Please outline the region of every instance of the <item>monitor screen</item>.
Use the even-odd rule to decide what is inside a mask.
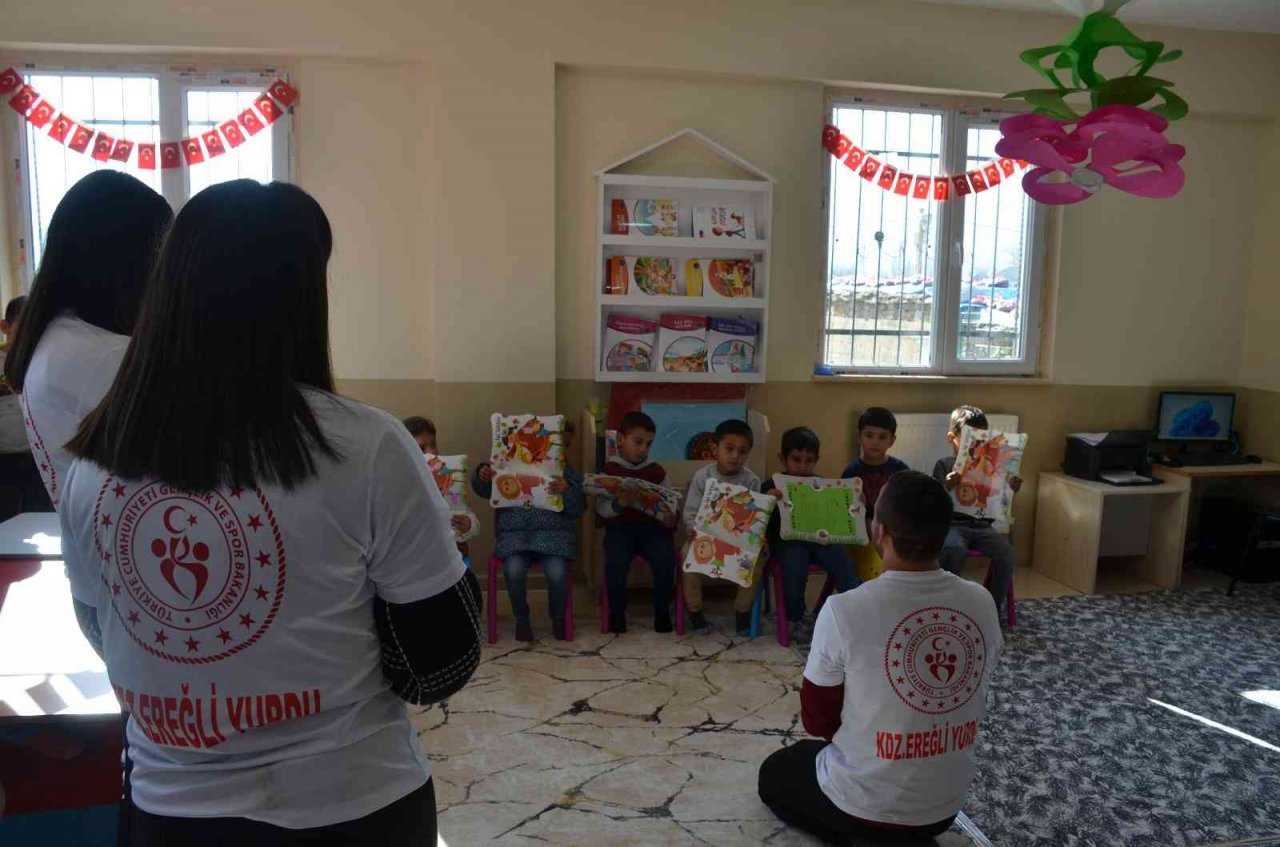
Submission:
[[[1205,393],[1180,393],[1166,392],[1161,394],[1158,414],[1157,439],[1184,441],[1228,441],[1231,434],[1235,396],[1231,394]]]

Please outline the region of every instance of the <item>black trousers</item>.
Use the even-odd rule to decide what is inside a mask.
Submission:
[[[840,845],[849,844],[854,840],[893,844],[928,844],[933,837],[949,829],[956,816],[922,827],[886,828],[847,814],[828,799],[817,782],[816,761],[818,753],[827,746],[826,742],[808,739],[773,753],[762,763],[759,773],[758,790],[761,800],[784,822],[814,835],[829,843]]]
[[[436,806],[433,782],[429,779],[424,786],[387,806],[359,819],[311,829],[289,829],[241,818],[182,818],[153,815],[133,806],[128,809],[126,828],[118,843],[132,847],[343,847],[361,845],[377,845],[381,847],[435,847],[437,840]]]

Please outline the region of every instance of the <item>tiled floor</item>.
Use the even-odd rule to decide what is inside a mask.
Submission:
[[[584,627],[572,645],[549,640],[526,646],[507,640],[486,649],[483,663],[471,684],[444,708],[431,707],[414,717],[422,743],[432,760],[440,814],[441,840],[452,847],[483,844],[632,845],[816,845],[817,841],[783,826],[756,797],[756,776],[760,761],[793,737],[800,737],[798,688],[802,667],[799,656],[767,637],[751,641],[718,635],[679,638],[641,630],[608,637]],[[937,842],[948,847],[976,847],[985,843],[956,829]]]

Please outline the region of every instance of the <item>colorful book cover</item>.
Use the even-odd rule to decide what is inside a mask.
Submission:
[[[677,314],[662,314],[660,318],[660,327],[658,335],[658,363],[661,371],[671,373],[703,373],[707,371],[707,329],[708,319],[704,316]]]
[[[748,320],[711,318],[708,339],[708,350],[710,371],[714,373],[754,373],[756,369],[756,356],[758,341],[758,323]]]
[[[674,516],[679,516],[681,495],[678,491],[639,479],[605,474],[586,474],[584,478],[583,489],[586,494],[610,497],[621,507],[634,509],[650,516],[657,517],[665,512]]]
[[[693,216],[693,236],[700,239],[734,241],[756,240],[754,216],[752,208],[744,206],[695,206]]]
[[[1028,439],[1026,434],[1006,433],[994,430],[978,430],[967,426],[962,428],[960,444],[956,459],[955,471],[962,477],[951,493],[955,511],[981,519],[993,519],[995,528],[1006,531],[1012,524],[1012,492],[1008,484],[1008,477],[1019,475],[1021,459]]]
[[[563,511],[563,498],[546,490],[553,479],[562,477],[564,472],[564,417],[559,415],[543,416],[529,414],[509,415],[495,413],[491,416],[492,434],[491,463],[495,472],[492,489],[491,504],[494,508],[529,507],[558,511]]]
[[[479,533],[477,517],[470,509],[468,501],[468,457],[464,455],[452,455],[446,456],[426,454],[426,460],[436,484],[452,515],[463,515],[469,519],[469,528],[464,532],[454,531],[456,541],[461,542],[469,540]]]
[[[637,371],[644,372],[656,370],[653,361],[653,350],[657,340],[658,323],[631,316],[614,314],[607,317],[601,368],[606,371],[622,372]]]
[[[750,491],[746,488],[711,479],[707,483],[703,499],[693,523],[693,535],[683,566],[684,571],[730,580],[748,588],[752,583],[753,567],[764,546],[766,529],[775,505],[774,497]]]
[[[683,273],[679,261],[666,257],[621,257],[627,272],[627,287],[641,294],[652,296],[685,296],[687,291]]]
[[[864,545],[868,543],[861,479],[856,478],[836,479],[816,477],[802,477],[776,473],[773,477],[774,484],[781,494],[778,503],[780,523],[780,537],[785,540],[800,540],[824,545],[839,544]]]
[[[635,202],[633,219],[629,226],[631,232],[647,236],[674,237],[679,236],[678,215],[679,203],[673,199],[642,199]]]
[[[755,297],[754,281],[755,263],[748,259],[694,259],[686,261],[686,287],[690,296],[701,296],[715,300],[730,300]]]

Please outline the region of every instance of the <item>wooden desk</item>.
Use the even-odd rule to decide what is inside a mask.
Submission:
[[[1258,512],[1271,512],[1280,510],[1280,463],[1266,462],[1216,466],[1175,466],[1153,465],[1153,475],[1166,481],[1185,480],[1190,484],[1189,511],[1185,540],[1185,556],[1192,557],[1196,545],[1202,500],[1207,496],[1232,499],[1246,504]]]
[[[1258,463],[1250,463],[1235,465],[1209,466],[1181,466],[1175,467],[1160,465],[1153,465],[1153,471],[1158,478],[1166,479],[1173,476],[1178,476],[1193,479],[1239,479],[1280,476],[1280,463],[1264,462]]]
[[[1117,486],[1074,478],[1057,471],[1039,474],[1032,569],[1085,594],[1095,593],[1099,557],[1132,556],[1135,560],[1135,576],[1159,586],[1173,589],[1180,584],[1191,481],[1185,477],[1171,477],[1159,486]]]

